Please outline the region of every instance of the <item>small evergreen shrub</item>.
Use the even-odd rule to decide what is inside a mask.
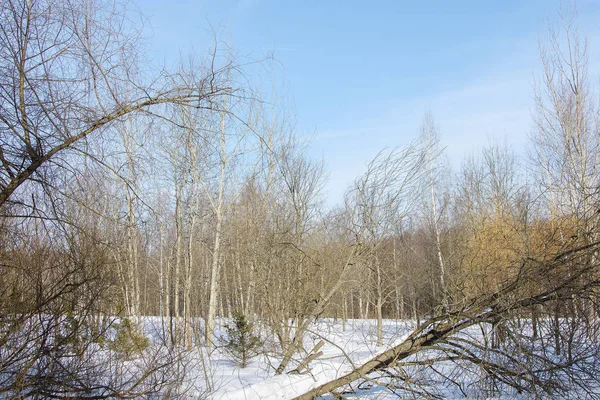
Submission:
[[[113,340],[109,343],[108,347],[112,350],[123,355],[127,358],[131,358],[133,355],[141,353],[144,350],[150,345],[149,339],[145,336],[134,326],[128,318],[124,318],[121,322],[115,325],[116,334]]]
[[[242,368],[246,367],[249,360],[259,354],[260,354],[263,343],[259,337],[254,334],[254,329],[253,324],[249,322],[244,314],[237,312],[231,324],[226,324],[225,328],[227,332],[227,338],[220,338],[224,343],[224,348],[227,352]]]
[[[57,344],[72,353],[81,355],[83,345],[85,338],[85,321],[80,319],[71,313],[69,312],[65,317],[63,323],[59,325],[57,339]]]

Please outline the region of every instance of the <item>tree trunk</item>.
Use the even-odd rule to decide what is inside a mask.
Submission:
[[[207,315],[205,336],[208,347],[213,347],[213,337],[215,325],[215,317],[218,304],[217,299],[219,288],[220,262],[220,246],[223,215],[223,200],[227,160],[226,147],[225,124],[225,115],[222,113],[221,122],[221,158],[219,184],[217,199],[215,210],[216,223],[214,241],[213,255],[211,269],[211,273],[208,314]]]
[[[424,348],[430,346],[447,337],[458,330],[474,325],[478,319],[485,316],[482,315],[475,319],[464,319],[459,322],[451,318],[442,323],[432,320],[425,324],[423,328],[419,328],[404,341],[400,344],[376,356],[347,374],[322,385],[294,398],[294,400],[310,400],[315,399],[323,394],[330,393],[339,388],[352,382],[364,377],[373,372],[387,368],[419,351]],[[491,310],[488,314],[494,314]]]
[[[375,263],[376,261],[377,287],[376,312],[377,314],[377,346],[383,346],[383,316],[382,312],[383,306],[383,290],[382,285],[383,285],[381,273],[381,266],[378,259],[376,258]]]
[[[336,294],[344,282],[343,277],[347,267],[350,265],[357,253],[358,249],[354,247],[345,263],[340,276],[338,280],[326,295],[316,303],[311,311],[301,323],[298,323],[298,327],[290,344],[286,350],[282,361],[276,370],[276,375],[281,374],[285,369],[291,360],[294,353],[301,345],[301,341],[304,334],[309,325],[323,312],[333,296]]]

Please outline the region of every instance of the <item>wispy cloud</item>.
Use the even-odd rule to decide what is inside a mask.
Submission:
[[[458,167],[465,155],[476,151],[488,143],[490,138],[506,139],[507,144],[518,152],[524,149],[532,125],[531,110],[533,105],[532,76],[531,69],[519,71],[513,71],[485,76],[451,90],[444,91],[428,96],[416,97],[399,101],[376,114],[364,117],[355,121],[348,121],[348,126],[317,133],[313,147],[320,149],[329,163],[331,177],[328,189],[332,205],[341,200],[344,192],[353,179],[364,170],[365,165],[381,148],[405,144],[417,137],[422,119],[426,112],[431,112],[440,128],[442,142],[453,167]]]

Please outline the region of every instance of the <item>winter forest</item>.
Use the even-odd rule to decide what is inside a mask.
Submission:
[[[326,163],[307,154],[308,141],[295,130],[295,116],[281,92],[264,90],[253,78],[255,70],[269,70],[273,58],[246,59],[215,35],[213,47],[182,55],[179,65],[158,70],[147,67],[141,32],[125,3],[101,0],[3,0],[0,13],[0,397],[41,399],[168,398],[244,399],[439,398],[600,398],[600,119],[598,78],[588,66],[589,48],[585,35],[578,31],[575,5],[564,5],[541,37],[537,77],[531,89],[533,125],[526,154],[493,139],[478,153],[463,159],[459,168],[450,168],[434,113],[423,110],[422,125],[408,145],[384,147],[364,168],[334,207],[322,195],[328,176]]]

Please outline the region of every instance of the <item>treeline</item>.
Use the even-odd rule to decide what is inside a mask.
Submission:
[[[591,337],[597,338],[598,298],[599,132],[596,88],[587,73],[587,48],[566,23],[560,32],[570,41],[562,47],[562,36],[552,35],[542,53],[542,77],[535,89],[536,105],[530,152],[524,158],[502,143],[492,143],[464,160],[458,172],[450,171],[433,117],[427,115],[414,143],[381,151],[348,189],[339,207],[327,208],[322,192],[328,175],[324,163],[306,156],[307,145],[294,131],[292,119],[274,97],[261,94],[248,84],[246,73],[230,51],[213,50],[202,63],[190,62],[148,78],[141,67],[136,39],[126,27],[126,10],[107,2],[69,4],[37,1],[2,4],[1,31],[0,204],[0,392],[45,396],[62,390],[80,395],[144,394],[170,387],[167,377],[138,386],[167,364],[152,362],[112,386],[90,380],[95,373],[106,374],[100,357],[82,357],[114,326],[116,317],[129,319],[134,338],[145,316],[162,316],[166,343],[174,347],[214,346],[216,319],[242,313],[275,338],[276,373],[284,373],[301,347],[303,335],[317,317],[378,319],[377,343],[382,344],[382,318],[411,319],[417,323],[468,307],[483,298],[519,299],[530,294],[533,300],[506,310],[493,322],[496,342],[505,340],[514,317],[532,320],[534,337],[545,337],[538,325],[552,320],[555,354],[572,353],[575,329],[584,326]],[[559,265],[567,254],[585,249],[585,257]],[[80,354],[75,364],[71,353]]]

